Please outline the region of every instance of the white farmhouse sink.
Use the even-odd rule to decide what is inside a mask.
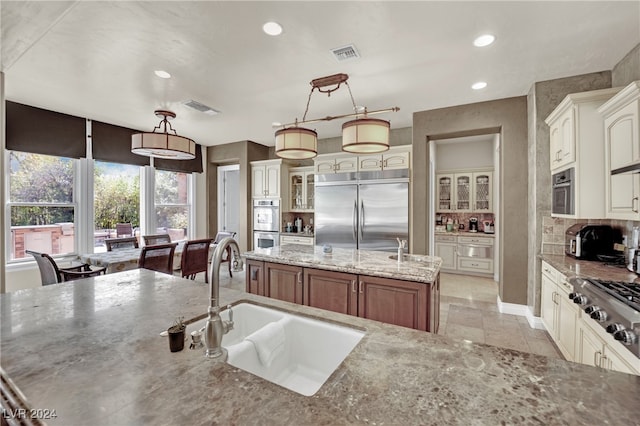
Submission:
[[[229,351],[228,364],[246,371],[279,385],[306,396],[314,395],[363,337],[365,333],[359,330],[247,303],[242,303],[233,307],[234,328],[222,338],[222,346]],[[284,334],[284,343],[268,367],[262,362],[254,344],[245,338],[258,331],[262,333],[266,331],[263,327],[280,320]],[[229,320],[227,309],[220,314],[224,320]],[[198,328],[204,326],[205,322],[197,323]]]

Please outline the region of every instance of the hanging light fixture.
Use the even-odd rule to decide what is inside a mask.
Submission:
[[[366,108],[361,111],[356,105],[348,83],[348,75],[342,73],[312,80],[310,84],[312,88],[309,95],[302,121],[297,120],[293,123],[283,125],[283,128],[275,132],[276,144],[276,155],[281,158],[292,159],[308,159],[317,156],[317,132],[298,125],[351,117],[356,119],[344,123],[342,127],[342,150],[351,153],[367,154],[382,152],[389,149],[389,137],[390,123],[384,120],[369,118],[368,115],[399,111],[398,107],[368,112]],[[329,96],[340,87],[343,82],[347,86],[352,103],[354,113],[308,120],[306,118],[312,94],[316,90]]]
[[[140,155],[157,158],[181,160],[186,160],[195,158],[196,148],[195,142],[191,139],[178,135],[169,122],[169,121],[177,116],[174,112],[166,110],[156,110],[155,115],[163,120],[150,132],[146,132],[136,133],[132,135],[132,143],[131,152]],[[157,132],[156,130],[162,130]]]

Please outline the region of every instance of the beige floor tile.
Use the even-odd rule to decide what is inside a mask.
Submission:
[[[502,330],[498,331],[494,330],[485,330],[485,343],[496,346],[527,352],[531,352],[526,340],[521,334],[506,331]]]
[[[546,338],[542,339],[533,339],[529,338],[531,339],[527,339],[527,343],[532,353],[554,358],[565,359],[561,354],[556,348],[554,344]]]
[[[464,339],[472,341],[478,343],[485,343],[485,335],[484,331],[480,328],[448,323],[445,330],[444,334],[449,337],[459,339]]]

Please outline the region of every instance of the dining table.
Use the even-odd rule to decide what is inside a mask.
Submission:
[[[116,249],[111,251],[82,254],[78,255],[79,260],[84,263],[99,267],[106,267],[106,273],[112,273],[130,270],[138,268],[138,261],[143,248],[125,248],[123,249]],[[174,253],[173,270],[179,270],[181,266],[181,258],[185,242],[182,241],[177,243]],[[209,259],[211,259],[215,245],[211,244],[209,252]]]

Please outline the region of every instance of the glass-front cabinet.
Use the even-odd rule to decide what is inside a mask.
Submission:
[[[493,212],[492,193],[492,188],[493,182],[492,175],[492,171],[482,171],[481,170],[465,172],[461,171],[454,173],[438,173],[436,176],[437,203],[436,208],[438,212],[447,212],[451,211],[462,212],[485,212],[489,213]]]
[[[312,212],[314,208],[314,167],[298,167],[296,168],[291,168],[289,174],[289,189],[290,203],[289,210],[293,212]]]

